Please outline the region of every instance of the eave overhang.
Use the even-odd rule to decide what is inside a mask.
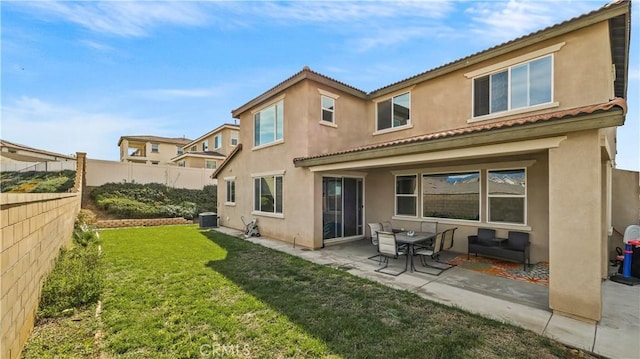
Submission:
[[[339,153],[314,157],[293,159],[295,167],[314,167],[349,162],[429,152],[481,146],[494,144],[559,136],[573,132],[620,126],[624,124],[625,112],[625,107],[615,106],[608,110],[550,120],[542,122],[527,123],[475,132],[449,135],[445,133],[440,137],[418,141],[394,142],[387,144],[373,145],[369,148],[365,147],[361,150],[356,149]]]
[[[242,145],[240,142],[234,149],[218,167],[210,177],[210,178],[215,179],[216,179],[221,171],[225,168],[227,164],[231,162],[236,155],[236,154],[242,150]]]

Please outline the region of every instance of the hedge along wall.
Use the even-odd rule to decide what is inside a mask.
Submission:
[[[84,171],[85,153],[77,153],[77,168],[74,193],[55,194],[5,193],[0,194],[0,331],[0,358],[7,359],[18,358],[33,327],[43,281],[52,268],[60,248],[70,243],[75,220],[80,209],[81,197],[81,187]]]

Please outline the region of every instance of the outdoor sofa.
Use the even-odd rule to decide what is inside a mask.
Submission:
[[[529,254],[530,250],[529,233],[513,231],[508,231],[508,238],[498,238],[495,234],[495,229],[479,228],[477,235],[468,236],[468,257],[472,253],[498,258],[523,263],[524,270],[528,269],[526,264],[530,264],[530,259]]]

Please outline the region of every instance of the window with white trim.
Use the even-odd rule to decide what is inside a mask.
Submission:
[[[217,161],[215,160],[205,160],[205,168],[210,169],[216,169],[217,165]]]
[[[236,131],[232,132],[231,133],[231,146],[237,146],[238,142],[238,132],[234,132]]]
[[[260,146],[275,142],[283,139],[283,101],[279,101],[254,114],[254,146]]]
[[[552,78],[553,72],[552,67],[553,55],[548,55],[537,59],[509,67],[500,71],[473,79],[473,116],[477,117],[495,113],[544,104],[551,103],[553,95],[552,87],[553,83]]]
[[[480,217],[480,174],[477,170],[471,172],[449,173],[423,174],[422,179],[422,205],[423,217],[455,219],[479,221]]]
[[[186,162],[183,160],[182,160],[178,162],[178,167],[184,167],[186,166]]]
[[[179,146],[176,146],[177,154],[177,155],[181,155],[185,152],[184,151],[183,147]]]
[[[510,169],[508,170],[491,170],[487,172],[487,204],[488,222],[494,222],[520,224],[526,224],[526,169]]]
[[[409,92],[403,94],[395,96],[387,100],[377,102],[377,114],[376,129],[381,130],[399,127],[411,124],[410,119],[411,97]]]
[[[321,95],[321,120],[325,122],[331,123],[335,123],[335,99],[327,96]]]
[[[395,214],[399,216],[410,216],[414,217],[417,216],[417,202],[418,188],[417,175],[396,175],[395,196]]]
[[[236,185],[235,182],[235,178],[231,179],[225,179],[226,185],[226,203],[235,203],[235,189]]]
[[[214,137],[214,148],[217,149],[221,148],[222,146],[222,134],[219,134]]]
[[[209,142],[205,141],[203,142],[202,143],[202,151],[207,151],[208,149],[208,143]]]
[[[283,214],[283,176],[279,175],[273,175],[275,176],[254,177],[254,210],[259,212]]]
[[[193,145],[190,150],[192,152],[196,152],[197,150],[197,145]]]
[[[158,153],[159,151],[159,144],[157,143],[152,143],[151,146],[151,152],[154,153]]]

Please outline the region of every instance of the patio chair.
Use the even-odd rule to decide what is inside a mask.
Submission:
[[[405,263],[405,269],[397,273],[393,273],[382,271],[388,267],[389,259],[396,259],[403,255],[408,255],[406,247],[400,247],[398,246],[395,233],[391,232],[382,231],[378,231],[378,251],[384,260],[385,265],[382,267],[375,270],[377,272],[390,275],[397,276],[407,271],[408,259]]]
[[[438,276],[444,271],[453,267],[452,265],[446,263],[442,263],[438,262],[439,254],[442,249],[443,242],[446,231],[437,234],[435,238],[434,243],[432,248],[423,247],[414,249],[414,255],[419,255],[421,260],[421,264],[425,267],[435,268],[440,270],[436,274],[425,272],[424,273],[430,274]],[[435,264],[430,264],[425,257],[429,257],[437,262]]]
[[[368,223],[368,226],[370,230],[370,236],[371,244],[376,247],[376,250],[378,250],[378,234],[377,232],[382,230],[382,225],[379,223]],[[381,260],[382,258],[379,253],[367,258],[370,259],[377,259]]]
[[[453,227],[455,228],[450,228],[444,231],[443,234],[442,247],[440,251],[440,252],[444,252],[449,250],[453,247],[454,243],[454,236],[455,232],[457,229],[457,227]],[[438,253],[437,257],[434,259],[439,263],[441,263],[446,264],[452,266],[456,266],[455,264],[447,263],[449,262],[440,261],[440,254]]]

